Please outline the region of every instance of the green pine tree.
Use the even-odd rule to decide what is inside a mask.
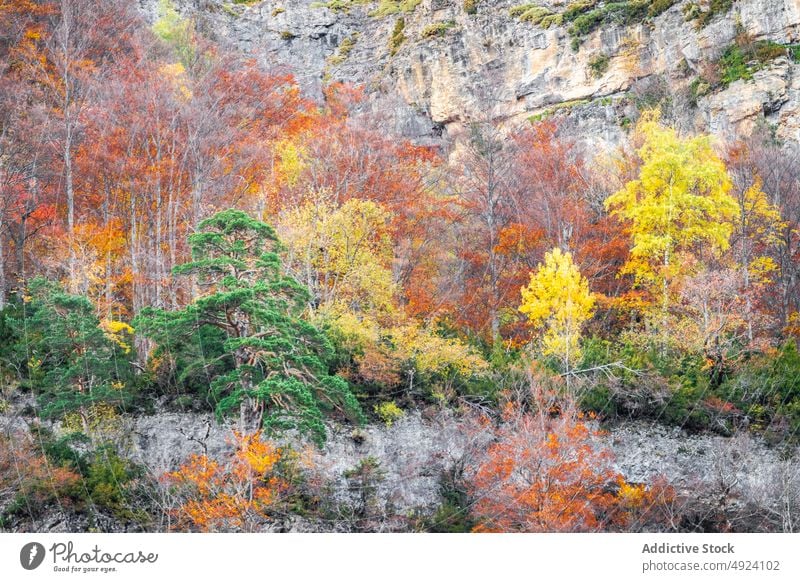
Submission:
[[[23,301],[7,318],[6,325],[11,329],[16,340],[11,352],[18,368],[23,371],[24,383],[38,395],[42,417],[56,418],[70,412],[78,412],[86,428],[87,411],[91,406],[103,403],[115,406],[123,405],[128,399],[127,383],[130,378],[131,349],[121,341],[116,341],[103,329],[92,304],[87,298],[69,294],[59,284],[40,278],[29,281]]]
[[[207,377],[218,417],[237,410],[242,431],[258,425],[269,431],[293,428],[312,435],[319,443],[325,439],[324,413],[338,411],[359,422],[363,420],[360,406],[345,380],[329,374],[328,363],[333,353],[330,343],[320,331],[301,317],[309,300],[308,291],[295,280],[282,272],[279,254],[282,248],[273,228],[237,210],[227,210],[201,222],[197,232],[189,237],[193,260],[174,269],[175,275],[194,276],[202,293],[183,309],[175,311],[147,308],[135,320],[136,328],[157,343],[162,354],[168,353],[184,363],[179,379]]]

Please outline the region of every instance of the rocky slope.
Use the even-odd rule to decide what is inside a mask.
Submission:
[[[365,460],[373,461],[379,475],[369,507],[375,529],[408,528],[404,516],[430,516],[442,502],[442,486],[464,467],[474,465],[474,456],[485,444],[481,433],[471,433],[451,411],[411,411],[393,425],[373,424],[354,430],[352,426],[329,425],[329,439],[322,450],[289,435],[284,442],[306,459],[306,478],[324,488],[330,505],[343,513],[329,524],[318,516],[310,519],[294,513],[274,525],[282,531],[306,531],[351,530],[347,515],[363,501],[347,474]],[[708,434],[689,433],[681,429],[637,420],[609,427],[597,443],[611,449],[616,470],[632,483],[651,483],[662,477],[678,492],[683,516],[725,514],[753,520],[736,526],[743,531],[754,531],[766,519],[782,519],[785,503],[789,516],[800,503],[800,451],[769,446],[757,437],[744,432],[732,438]],[[211,414],[162,412],[149,415],[125,416],[114,428],[95,435],[99,442],[112,443],[122,456],[142,467],[150,479],[158,479],[183,464],[194,453],[222,460],[232,453],[232,427],[218,423]],[[39,532],[84,531],[91,527],[107,531],[126,531],[132,525],[102,511],[89,517],[54,507],[32,526]],[[20,415],[18,411],[0,414],[0,435],[19,437],[27,432],[30,419]],[[58,424],[50,426],[57,436],[63,434]]]
[[[718,59],[743,31],[753,39],[789,46],[800,42],[800,0],[715,0],[713,10],[707,0],[680,0],[657,16],[607,17],[596,29],[576,38],[574,26],[563,17],[579,0],[537,0],[530,4],[564,20],[539,23],[512,10],[518,0],[332,0],[326,3],[310,0],[173,0],[182,14],[191,16],[205,33],[233,44],[272,65],[291,69],[308,93],[319,98],[323,83],[338,80],[366,86],[374,109],[393,112],[397,130],[419,140],[434,140],[444,131],[457,134],[466,120],[488,116],[519,121],[533,115],[566,114],[596,140],[616,142],[641,105],[659,101],[667,107],[674,123],[693,129],[728,135],[749,131],[764,118],[782,138],[800,141],[800,65],[787,56],[776,56],[760,64],[751,79],[719,84]],[[138,0],[150,20],[157,18],[158,0]],[[609,2],[580,0],[602,10]]]
[[[462,461],[478,443],[470,440],[450,412],[426,416],[415,410],[390,427],[370,424],[354,433],[352,427],[332,427],[329,440],[316,459],[323,478],[334,483],[340,497],[347,495],[344,473],[366,458],[376,458],[385,473],[385,478],[379,487],[379,498],[401,511],[423,508],[431,509],[441,502],[439,488],[441,474]],[[735,481],[737,488],[757,489],[767,486],[775,475],[770,475],[781,466],[780,452],[745,434],[733,439],[707,434],[691,434],[674,427],[633,421],[610,428],[604,439],[613,451],[617,468],[630,482],[650,482],[658,476],[665,476],[680,490],[686,492],[703,490],[712,486],[719,480]],[[155,473],[173,470],[191,454],[206,454],[215,458],[230,451],[231,430],[216,423],[211,415],[164,413],[132,418],[120,434],[125,434],[130,458],[146,465]],[[797,466],[793,464],[793,473],[800,478]]]

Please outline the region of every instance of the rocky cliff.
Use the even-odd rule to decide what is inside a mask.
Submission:
[[[721,510],[736,516],[781,516],[780,503],[795,504],[800,493],[800,473],[793,448],[777,449],[744,432],[731,439],[711,434],[691,434],[678,428],[640,421],[615,424],[598,441],[613,452],[615,468],[630,482],[652,483],[657,478],[666,477],[681,498],[685,515],[710,515]],[[303,442],[290,435],[286,437],[287,444],[304,455],[313,455],[313,468],[307,478],[324,485],[334,507],[352,509],[360,504],[359,493],[347,475],[363,461],[373,460],[378,468],[370,511],[379,528],[404,528],[393,521],[400,516],[429,515],[441,504],[443,487],[455,471],[471,464],[472,455],[484,445],[479,435],[467,436],[460,418],[448,411],[411,411],[390,427],[375,423],[354,431],[351,426],[329,425],[329,439],[322,450],[304,448]],[[145,468],[151,478],[159,478],[186,461],[191,454],[203,454],[221,461],[232,452],[232,427],[219,424],[211,414],[163,412],[151,415],[126,417],[120,425],[100,435],[104,442],[113,442],[122,455]],[[43,516],[37,531],[83,531],[92,526],[108,531],[122,531],[131,526],[108,514],[93,514],[91,524],[86,515],[54,509]],[[353,524],[341,515],[329,523],[292,514],[274,524],[275,529],[294,531],[349,531]],[[24,417],[0,413],[0,434],[21,435],[29,430]],[[754,526],[751,522],[736,525],[748,532]],[[62,434],[57,424],[53,427],[57,434]]]
[[[768,122],[781,138],[800,141],[800,70],[794,45],[800,41],[800,0],[633,0],[606,2],[599,0],[535,0],[529,4],[495,0],[174,0],[175,6],[204,32],[254,55],[271,66],[289,68],[311,96],[320,97],[324,82],[343,81],[365,86],[373,109],[393,113],[397,130],[417,140],[434,140],[444,132],[457,133],[466,120],[488,116],[509,121],[556,115],[569,118],[595,140],[616,142],[643,106],[660,103],[674,123],[684,128],[730,135],[749,132],[758,122]],[[151,21],[158,17],[158,0],[138,0]],[[757,50],[730,51],[744,40]]]

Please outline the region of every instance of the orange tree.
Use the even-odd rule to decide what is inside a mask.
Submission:
[[[176,520],[174,528],[204,531],[252,531],[265,522],[288,485],[277,475],[276,467],[283,455],[283,451],[272,443],[262,440],[260,432],[246,434],[234,432],[235,451],[229,457],[220,462],[203,455],[193,455],[176,471],[166,474],[165,479],[167,484],[173,487],[177,500],[177,508],[170,512]]]
[[[574,402],[540,392],[533,394],[533,405],[529,411],[519,402],[505,405],[501,422],[497,425],[487,418],[480,419],[477,426],[490,438],[490,445],[481,448],[476,464],[466,473],[467,491],[473,501],[472,514],[478,521],[475,532],[582,532],[626,529],[642,529],[653,523],[662,523],[669,518],[668,509],[674,499],[674,491],[664,482],[658,481],[652,486],[629,484],[613,467],[613,453],[602,441],[601,435],[576,408]]]

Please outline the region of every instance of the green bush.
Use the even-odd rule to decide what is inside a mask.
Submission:
[[[355,5],[363,5],[371,2],[371,0],[329,0],[326,2],[314,2],[309,6],[312,8],[326,8],[334,12],[344,13],[348,13],[351,7]]]
[[[470,499],[464,486],[463,471],[456,465],[455,467],[443,472],[440,478],[439,491],[442,501],[436,512],[423,523],[423,530],[432,533],[469,533],[477,525],[470,512]]]
[[[463,7],[465,13],[469,15],[473,15],[477,13],[477,7],[480,0],[464,0]]]
[[[335,55],[333,55],[328,59],[328,63],[334,66],[338,66],[346,61],[356,44],[358,36],[358,33],[354,33],[351,37],[347,37],[342,40]]]
[[[406,39],[404,32],[405,24],[404,18],[400,17],[396,22],[389,42],[390,55],[394,56],[398,52],[400,47]]]
[[[620,412],[617,401],[608,386],[602,383],[598,383],[583,392],[580,397],[579,402],[580,407],[583,411],[595,413],[602,418],[614,418],[618,416]]]
[[[679,2],[679,0],[653,0],[651,5],[648,11],[648,16],[655,17],[661,14]]]
[[[447,31],[455,27],[456,23],[453,21],[443,21],[427,25],[422,31],[421,36],[426,39],[436,37],[440,37],[445,35]]]
[[[696,106],[700,98],[710,93],[712,88],[710,83],[699,77],[692,81],[690,88],[690,103],[694,106]]]
[[[687,20],[696,20],[700,27],[704,27],[710,23],[716,16],[728,13],[732,8],[734,0],[711,0],[708,9],[704,11],[698,4],[693,3],[684,7],[684,15]]]
[[[663,420],[668,424],[674,424],[692,430],[702,430],[710,428],[711,422],[711,417],[706,408],[702,406],[702,402],[707,393],[704,389],[690,385],[682,385],[675,390],[662,410]]]
[[[725,87],[738,80],[747,80],[752,79],[752,70],[746,60],[744,51],[739,46],[733,45],[727,49],[719,61],[719,65],[721,73],[721,82]]]
[[[121,457],[111,445],[102,445],[83,453],[90,443],[89,438],[79,432],[58,438],[49,430],[37,427],[34,432],[38,444],[51,466],[68,468],[81,476],[81,485],[74,494],[79,510],[84,511],[96,508],[107,510],[120,519],[131,520],[140,520],[146,517],[139,511],[132,510],[132,492],[135,481],[143,475],[142,468]]]
[[[597,4],[597,0],[577,0],[577,1],[570,3],[567,8],[563,13],[564,20],[568,22],[574,21],[580,15],[594,8]]]
[[[797,435],[796,427],[800,426],[800,354],[794,341],[788,341],[777,354],[756,356],[745,363],[739,373],[725,381],[719,389],[720,397],[732,403],[747,415],[755,429],[766,429]]]
[[[736,43],[728,47],[718,62],[721,82],[724,87],[738,80],[751,80],[754,73],[776,58],[787,55],[788,50],[786,46],[770,41],[751,42],[746,38],[739,38]]]
[[[514,18],[517,18],[521,21],[536,25],[540,25],[545,18],[551,17],[555,14],[550,10],[544,7],[534,4],[526,4],[513,7],[509,10],[509,15]]]
[[[568,31],[573,38],[572,47],[576,51],[585,37],[601,27],[616,25],[630,25],[658,15],[676,3],[669,0],[664,0],[654,3],[649,0],[629,0],[613,2],[607,2],[601,5],[593,0],[583,0],[572,4],[562,13],[563,21],[572,23]]]
[[[373,11],[369,13],[369,16],[374,17],[382,17],[402,13],[412,13],[420,3],[423,0],[380,0],[378,7]]]
[[[120,517],[129,516],[130,509],[127,486],[132,480],[141,474],[140,470],[123,459],[110,447],[101,447],[93,453],[84,481],[92,501],[96,504],[108,509]]]
[[[29,280],[27,287],[25,309],[4,310],[4,331],[0,331],[14,342],[3,349],[13,368],[20,371],[22,386],[32,390],[38,397],[42,417],[59,419],[69,412],[84,411],[94,405],[104,403],[110,406],[122,406],[129,401],[131,394],[125,387],[134,374],[130,364],[133,355],[126,329],[120,328],[119,335],[113,336],[106,331],[96,314],[95,306],[85,297],[68,293],[57,283],[40,278]]]
[[[602,54],[595,57],[589,61],[588,66],[591,73],[594,77],[598,78],[603,76],[607,72],[610,65],[610,59],[606,54]]]

